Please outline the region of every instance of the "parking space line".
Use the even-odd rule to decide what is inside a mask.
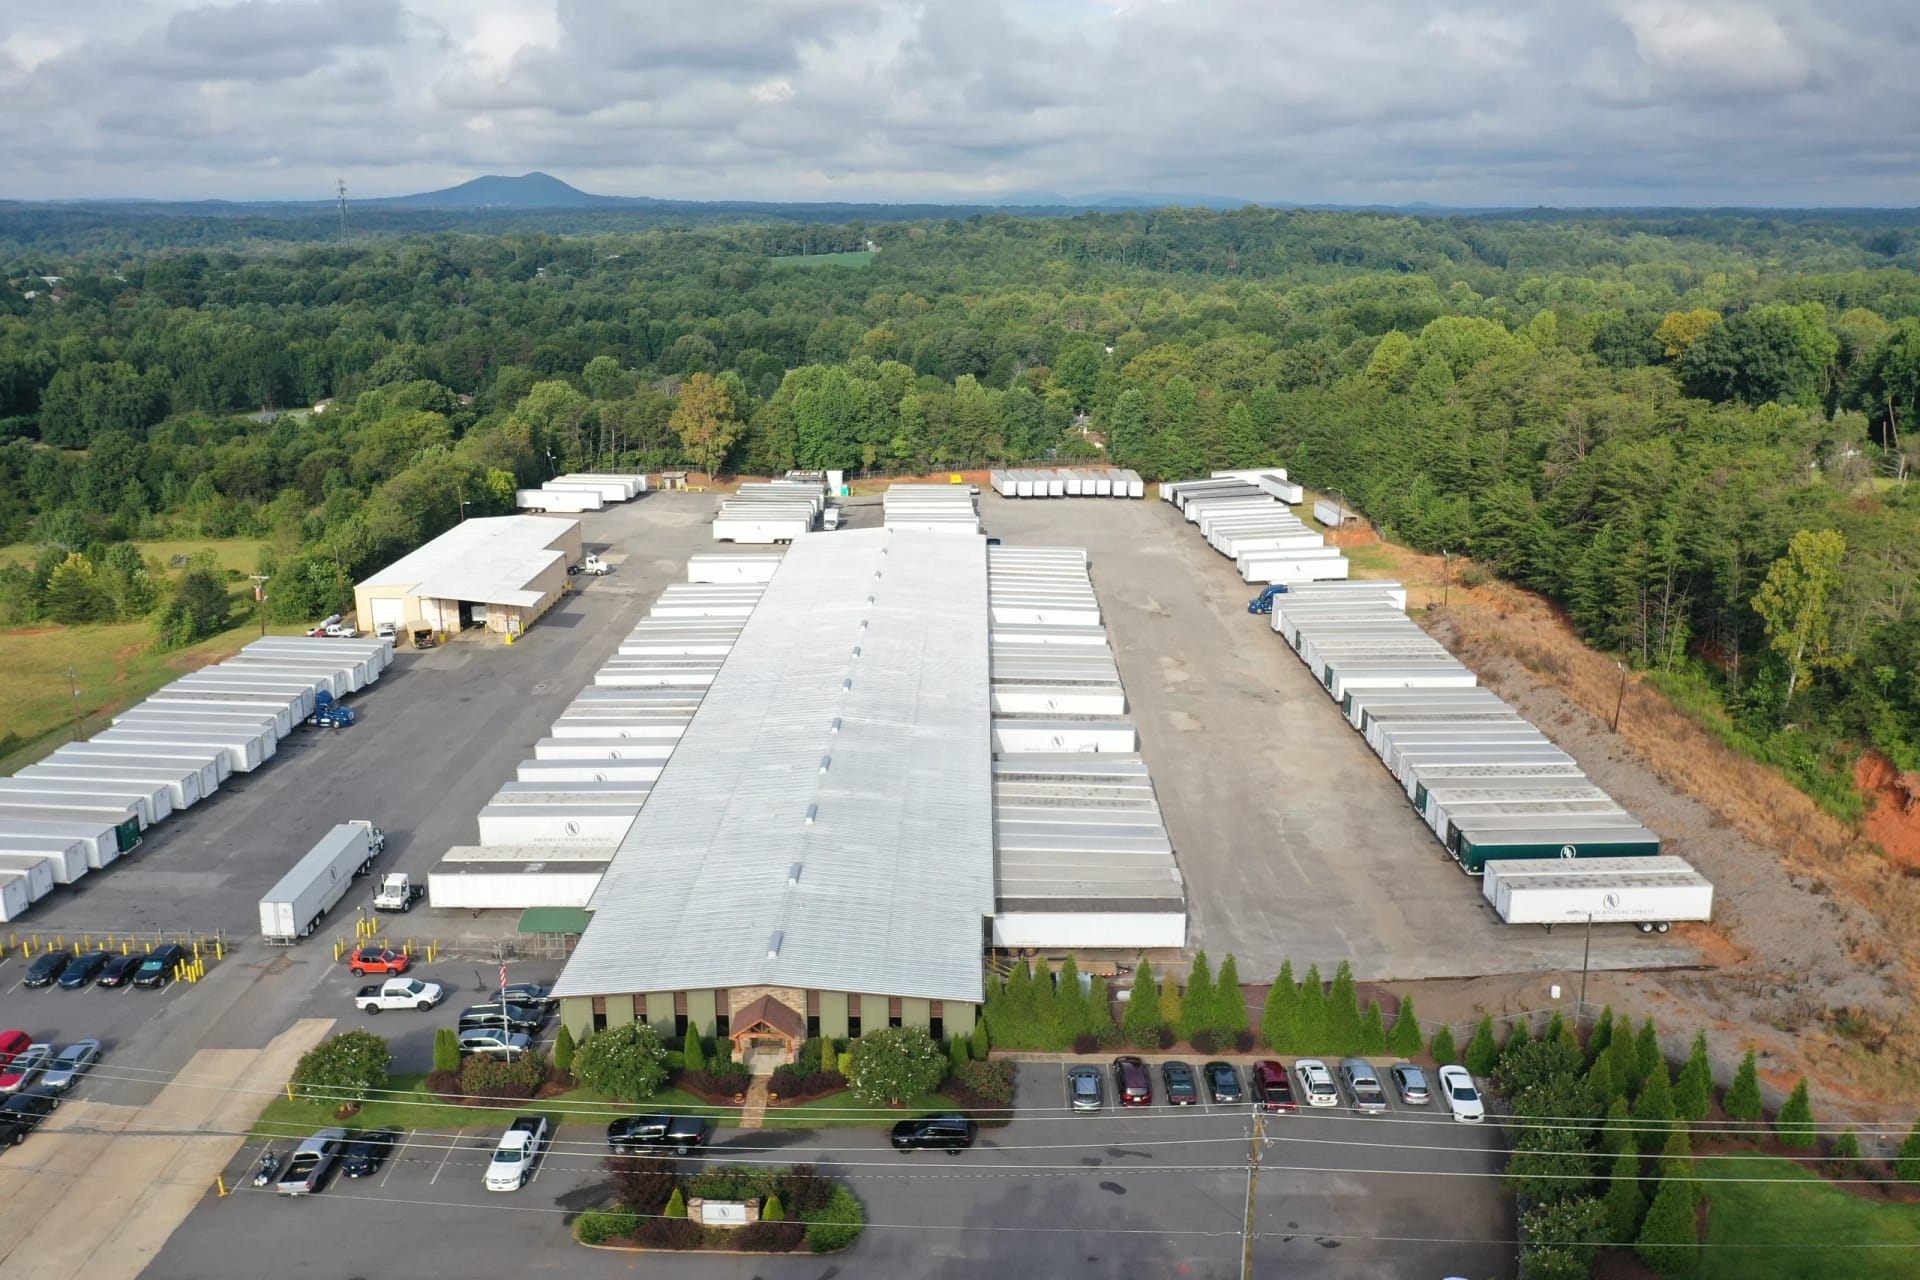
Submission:
[[[444,1170],[454,1151],[458,1149],[460,1140],[464,1133],[464,1128],[461,1128],[447,1146],[445,1152],[438,1168],[430,1181],[430,1185],[435,1185],[440,1175]]]
[[[405,1149],[417,1131],[411,1129],[406,1132],[398,1149],[390,1153],[388,1157],[388,1166],[380,1181],[380,1186],[384,1188],[393,1171],[399,1166],[403,1158]]]

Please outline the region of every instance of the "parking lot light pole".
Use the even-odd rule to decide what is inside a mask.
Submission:
[[[1255,1237],[1254,1226],[1255,1194],[1260,1156],[1265,1139],[1263,1113],[1257,1109],[1253,1113],[1253,1117],[1250,1135],[1246,1195],[1242,1232],[1242,1259],[1241,1274],[1242,1280],[1252,1280],[1252,1250]]]

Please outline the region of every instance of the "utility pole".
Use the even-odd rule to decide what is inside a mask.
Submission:
[[[1250,1136],[1246,1194],[1242,1233],[1242,1259],[1241,1274],[1242,1280],[1253,1280],[1252,1251],[1256,1234],[1254,1230],[1257,1175],[1262,1150],[1265,1140],[1263,1111],[1254,1110]]]
[[[1586,934],[1583,958],[1579,1003],[1576,1015],[1576,1025],[1579,1018],[1584,1012],[1590,958],[1593,916],[1589,912],[1586,922]]]
[[[1616,665],[1620,668],[1621,678],[1615,706],[1610,725],[1610,731],[1617,733],[1627,682],[1628,672],[1624,663],[1616,661]]]
[[[349,243],[349,236],[347,216],[347,189],[343,178],[336,180],[338,216],[340,237],[343,245]]]
[[[264,584],[270,580],[270,575],[256,573],[248,576],[253,583],[260,628],[260,634],[263,639],[266,634],[264,607],[267,598],[264,589]]]
[[[463,484],[457,481],[456,484],[456,497],[459,507],[460,517],[460,521],[464,523],[465,515],[465,505],[463,489]]]
[[[1443,547],[1443,608],[1450,602],[1450,582],[1451,578],[1450,565],[1450,553],[1448,549]]]
[[[77,685],[77,677],[73,668],[69,667],[68,671],[74,716],[74,741],[81,741],[83,737],[83,726],[79,698],[80,691]]]

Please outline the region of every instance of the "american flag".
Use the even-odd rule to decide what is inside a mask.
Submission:
[[[506,960],[502,957],[499,969],[499,982],[500,998],[504,1002],[506,988],[508,984],[508,968]]]

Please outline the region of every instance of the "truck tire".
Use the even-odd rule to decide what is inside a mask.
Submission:
[[[366,1013],[370,1016],[376,1015],[381,1011],[379,1005],[370,1003],[364,1007]]]
[[[1642,934],[1651,934],[1654,930],[1655,926],[1650,922],[1637,922],[1636,927]]]
[[[409,913],[411,909],[412,903],[411,898],[398,908],[403,913]]]
[[[425,1000],[417,1002],[416,1007],[419,1011],[427,1011],[433,1008],[433,1002]]]
[[[1655,925],[1656,932],[1662,934],[1669,933],[1671,926],[1670,922],[1662,921]]]

